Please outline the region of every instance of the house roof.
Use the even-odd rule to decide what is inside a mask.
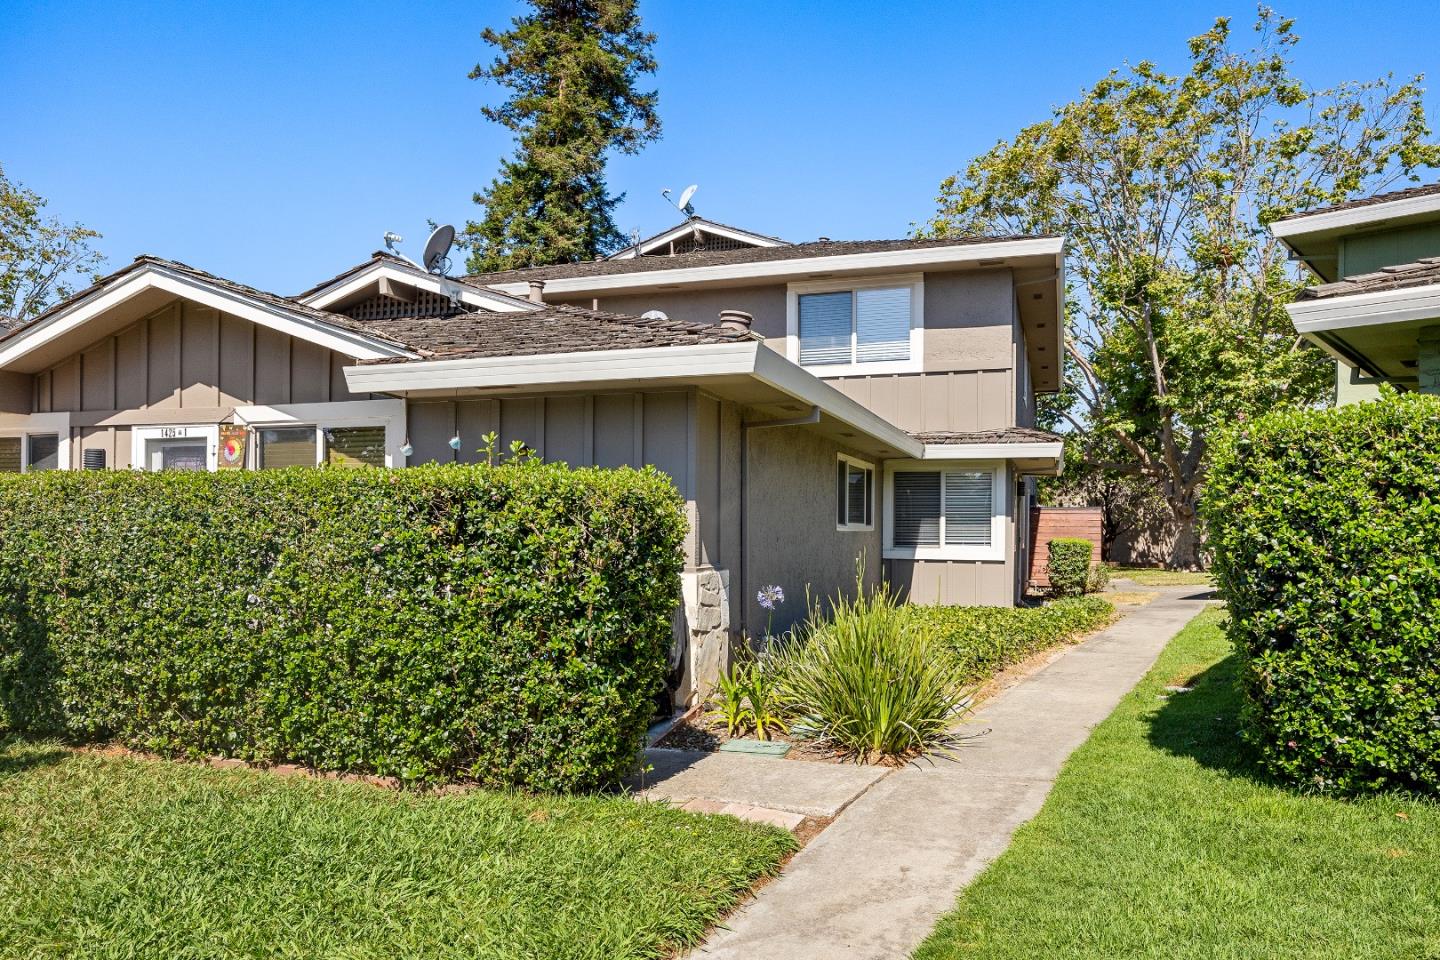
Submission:
[[[692,228],[698,227],[702,231],[721,238],[726,238],[759,247],[789,245],[783,239],[696,216],[692,216],[683,221],[649,237],[631,244],[605,258],[607,260],[626,259],[641,255],[663,242],[682,237]]]
[[[1395,190],[1321,207],[1300,211],[1278,219],[1273,222],[1278,223],[1292,220],[1398,201],[1440,194],[1440,183],[1436,183]]]
[[[1348,277],[1339,281],[1306,288],[1300,295],[1301,300],[1319,300],[1387,290],[1395,290],[1436,284],[1440,282],[1440,257],[1428,257],[1412,263],[1385,267],[1375,272]]]
[[[389,263],[410,270],[416,269],[414,264],[386,251],[374,251],[369,258],[342,271],[334,276],[322,281],[303,291],[294,295],[293,300],[304,300],[323,289],[346,279],[369,268],[378,262]]]
[[[183,263],[148,254],[140,254],[129,264],[101,278],[90,286],[55,304],[37,316],[0,334],[0,342],[4,342],[26,331],[119,280],[146,267],[159,267],[181,274],[261,303],[281,308],[331,326],[388,340],[387,336],[371,329],[343,315],[313,308],[296,300],[223,278]]]
[[[1016,427],[1009,428],[967,432],[943,431],[911,432],[913,437],[923,443],[937,445],[970,444],[1012,444],[1059,443],[1064,441],[1064,436],[1036,428]]]
[[[430,359],[480,358],[727,343],[761,339],[754,334],[713,324],[690,323],[678,320],[639,317],[553,304],[520,313],[473,312],[444,317],[412,317],[366,321],[366,326],[407,345]]]
[[[487,285],[543,280],[593,277],[738,264],[743,264],[868,253],[914,250],[1051,238],[1056,235],[1010,235],[1002,236],[853,241],[820,241],[720,251],[706,251],[668,256],[647,256],[624,259],[589,261],[518,269],[467,276],[467,281]]]

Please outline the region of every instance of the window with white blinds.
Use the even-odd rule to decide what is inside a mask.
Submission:
[[[929,549],[944,554],[944,548],[976,548],[982,550],[994,549],[995,491],[995,473],[994,469],[968,470],[931,469],[927,470],[896,470],[891,477],[891,524],[888,546],[919,551]]]
[[[864,288],[836,292],[804,293],[797,296],[799,362],[803,365],[846,364],[909,360],[911,355],[911,334],[914,288],[907,286]]]

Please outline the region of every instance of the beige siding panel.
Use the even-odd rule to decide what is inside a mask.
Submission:
[[[180,401],[182,407],[214,407],[219,405],[219,312],[188,303],[183,305],[181,329],[181,386]]]
[[[595,465],[610,468],[633,464],[634,458],[637,396],[630,394],[599,395],[594,398],[593,411],[593,456]]]
[[[256,404],[283,404],[291,402],[290,336],[256,325],[254,329],[255,399]]]
[[[475,401],[463,401],[456,404],[456,422],[455,431],[462,437],[462,448],[454,455],[458,462],[473,463],[482,461],[484,457],[482,450],[485,435],[494,432],[499,433],[499,401],[487,399]]]
[[[740,557],[739,523],[740,519],[740,498],[737,494],[741,487],[740,476],[741,410],[734,402],[721,403],[721,412],[719,446],[720,452],[720,491],[719,495],[721,538],[720,559],[715,566],[731,571],[730,608],[730,623],[738,624],[742,613],[737,580]]]
[[[37,412],[50,412],[52,408],[52,392],[51,388],[53,378],[50,371],[44,371],[36,376],[35,385],[35,408]]]
[[[950,425],[944,429],[959,431],[973,431],[977,429],[979,420],[978,412],[980,403],[979,394],[979,374],[965,373],[948,376],[949,392],[948,416]]]
[[[55,409],[69,411],[80,410],[81,390],[80,362],[78,357],[74,357],[53,369],[52,402]]]
[[[721,403],[713,397],[700,395],[695,398],[695,473],[693,487],[698,514],[698,562],[720,567],[722,562],[721,517],[720,508],[722,487],[720,473]]]
[[[1005,428],[1014,425],[1014,412],[1011,373],[1008,369],[995,371],[982,371],[976,375],[979,382],[979,413],[977,429],[984,430]]]
[[[411,402],[407,403],[409,439],[415,451],[408,461],[412,466],[432,462],[448,463],[453,461],[454,454],[447,442],[455,432],[456,405],[451,402]]]
[[[115,454],[114,465],[115,469],[129,469],[132,465],[132,435],[130,427],[121,427],[112,429]]]
[[[329,402],[330,382],[330,350],[302,339],[291,338],[291,403]]]
[[[949,425],[951,418],[949,412],[953,376],[949,374],[934,374],[915,378],[919,383],[921,391],[920,429],[930,431],[952,429]]]
[[[544,422],[544,400],[535,398],[505,398],[500,403],[500,450],[507,453],[513,441],[520,441],[543,457],[545,453]]]
[[[92,449],[104,450],[107,469],[113,469],[117,467],[116,450],[116,429],[107,427],[91,427],[80,430],[79,450],[72,465],[78,468],[82,466],[84,451]],[[127,467],[129,458],[127,449],[125,458]],[[126,430],[126,440],[128,444],[129,434]]]
[[[115,401],[116,409],[138,409],[146,405],[148,393],[147,325],[143,320],[121,332],[115,339],[115,360],[116,378]]]
[[[357,361],[353,358],[349,358],[332,352],[330,356],[331,360],[331,400],[336,401],[370,399],[371,394],[355,394],[350,392],[344,374],[345,367],[354,365]]]
[[[671,476],[683,497],[693,499],[689,463],[689,415],[687,395],[682,393],[643,394],[643,463],[654,466]]]
[[[179,306],[175,305],[151,317],[148,324],[148,377],[147,406],[170,408],[179,406],[179,392],[181,384],[181,360]]]
[[[562,461],[573,466],[581,466],[587,463],[585,438],[586,424],[586,399],[582,397],[555,397],[544,400],[545,430],[545,459],[552,461]]]
[[[28,414],[33,411],[35,398],[35,379],[32,375],[0,370],[0,412],[20,414]]]
[[[115,358],[113,338],[107,338],[81,355],[82,410],[106,410],[115,408]]]
[[[255,326],[249,322],[230,315],[223,315],[220,320],[220,346],[219,401],[221,405],[247,405],[253,402],[255,394]]]

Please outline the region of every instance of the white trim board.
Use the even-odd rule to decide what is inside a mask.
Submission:
[[[446,297],[457,296],[465,303],[494,312],[516,313],[537,309],[536,305],[526,300],[493,290],[476,287],[471,284],[409,268],[387,261],[375,261],[350,276],[330,284],[303,298],[299,301],[320,310],[384,279],[411,286]]]
[[[1440,213],[1440,193],[1414,197],[1403,197],[1340,210],[1301,215],[1269,224],[1271,232],[1278,239],[1286,240],[1322,232],[1375,224],[1400,218]]]
[[[1063,442],[1033,442],[1025,443],[929,444],[925,445],[922,459],[926,461],[939,460],[994,460],[1017,459],[1052,459],[1058,461],[1063,458]]]
[[[371,359],[415,356],[402,347],[343,328],[326,324],[304,315],[247,296],[157,264],[145,264],[39,323],[27,327],[0,346],[0,369],[5,367],[81,327],[90,320],[148,290],[156,289],[319,345],[348,357]]]
[[[985,260],[1027,256],[1061,256],[1066,245],[1063,237],[1000,241],[814,257],[796,256],[788,259],[598,275],[589,277],[553,278],[544,281],[547,294],[565,294],[746,279],[773,280],[817,274],[862,270],[934,268],[946,265],[960,265]],[[488,284],[489,288],[521,295],[528,290],[528,280]]]
[[[1286,310],[1297,332],[1304,334],[1333,330],[1340,330],[1432,319],[1440,325],[1440,284],[1297,301],[1286,305]]]
[[[920,458],[924,447],[912,436],[768,347],[752,340],[733,343],[447,360],[357,365],[344,368],[348,389],[355,393],[401,393],[414,390],[452,390],[512,387],[573,387],[578,384],[655,380],[700,385],[707,378],[749,376],[882,442],[899,455]]]

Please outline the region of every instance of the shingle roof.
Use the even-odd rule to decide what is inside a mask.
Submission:
[[[1010,427],[1002,429],[962,432],[949,431],[911,432],[913,437],[923,443],[930,444],[1009,444],[1063,442],[1065,438],[1058,434],[1034,428],[1018,427]]]
[[[659,238],[680,228],[694,224],[725,229],[774,242],[781,245],[792,245],[788,242],[776,236],[761,234],[755,231],[727,224],[701,217],[695,216],[633,243],[628,244],[605,259],[612,259],[624,253],[638,249]]]
[[[1347,201],[1327,206],[1305,210],[1280,218],[1276,222],[1357,208],[1435,194],[1440,194],[1440,183],[1411,187]]]
[[[767,262],[862,253],[869,253],[1046,238],[1053,235],[1007,235],[1009,236],[855,241],[817,241],[773,247],[761,247],[719,251],[706,251],[668,256],[648,256],[629,259],[589,261],[518,269],[468,276],[467,281],[488,285],[502,283],[612,275],[698,267]]]
[[[384,339],[389,339],[385,334],[378,332],[343,315],[316,309],[289,298],[220,277],[183,263],[147,254],[140,254],[132,263],[98,280],[89,287],[54,305],[31,320],[0,334],[0,341],[7,339],[97,291],[116,280],[147,266],[157,266],[188,275],[214,286],[230,290],[253,300],[279,307],[328,325]]]
[[[737,342],[761,339],[752,333],[711,324],[700,324],[671,319],[651,319],[554,304],[531,311],[508,313],[480,311],[441,318],[401,318],[366,321],[368,325],[424,354],[429,359],[479,358]]]
[[[1440,284],[1440,257],[1429,257],[1412,263],[1385,267],[1375,272],[1348,277],[1336,282],[1306,288],[1301,292],[1300,299],[1325,299],[1378,291]]]
[[[301,292],[294,295],[294,299],[304,299],[331,285],[341,281],[369,267],[377,262],[388,262],[410,270],[415,270],[414,265],[386,251],[376,251],[371,254],[370,258],[346,269],[328,279],[324,280]]]

